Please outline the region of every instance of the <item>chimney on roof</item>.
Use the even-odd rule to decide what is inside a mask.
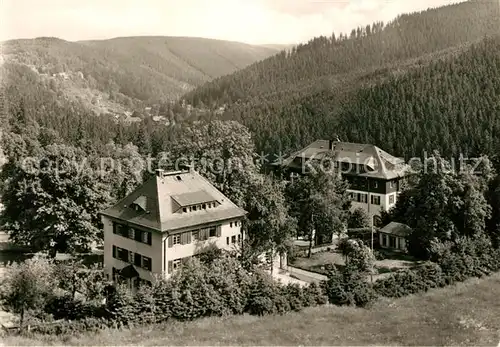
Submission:
[[[336,143],[341,142],[338,136],[337,135],[335,140],[329,140],[329,149],[331,150],[335,150],[336,144]]]
[[[162,169],[156,169],[155,172],[156,172],[156,176],[160,178],[163,178],[164,176],[164,170]]]
[[[193,165],[185,164],[181,164],[179,168],[184,171],[192,172],[194,171],[194,167]]]

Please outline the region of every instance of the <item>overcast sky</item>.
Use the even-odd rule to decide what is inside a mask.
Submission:
[[[0,0],[0,41],[17,38],[32,38],[42,36],[52,36],[72,41],[90,39],[104,39],[121,36],[158,35],[173,36],[193,36],[238,41],[254,44],[283,43],[299,43],[320,35],[329,35],[333,32],[349,32],[352,28],[381,20],[386,22],[400,14],[463,1],[457,0],[336,0]]]

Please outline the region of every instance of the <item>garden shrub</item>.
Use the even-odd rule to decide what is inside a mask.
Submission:
[[[374,253],[374,256],[377,261],[384,260],[386,259],[386,257],[384,253],[378,250],[374,250],[373,255]]]
[[[463,281],[471,277],[482,277],[500,269],[500,250],[494,249],[486,238],[479,237],[475,239],[469,238],[460,238],[452,242],[433,242],[432,246],[433,262],[427,262],[417,268],[400,271],[384,279],[376,281],[374,287],[378,294],[388,297],[401,297],[407,295],[425,291],[431,288],[441,287]]]
[[[172,299],[171,295],[172,289],[172,283],[169,281],[162,280],[153,281],[152,289],[154,298],[155,312],[155,321],[158,323],[167,322],[172,315]]]
[[[106,307],[110,314],[110,319],[119,324],[120,325],[128,325],[135,322],[137,318],[136,313],[135,302],[134,297],[127,287],[123,285],[117,285],[114,292],[108,297],[107,303],[107,307]]]
[[[304,288],[304,290],[305,304],[303,305],[308,307],[311,306],[323,305],[327,303],[328,303],[328,298],[323,291],[321,287],[317,283],[313,282]]]
[[[207,268],[202,265],[198,260],[194,259],[181,266],[183,267],[173,275],[171,279],[171,292],[166,295],[171,295],[171,311],[172,317],[181,320],[191,320],[202,317],[226,314],[227,310],[222,297],[208,282],[206,274]]]
[[[283,301],[288,298],[283,297],[280,285],[268,274],[261,271],[256,271],[252,276],[251,282],[249,286],[247,304],[245,311],[253,315],[259,315],[259,316],[277,313],[279,311],[284,311],[283,308]],[[276,304],[280,305],[278,308]]]
[[[328,280],[323,283],[324,290],[328,298],[329,303],[341,306],[342,305],[355,305],[363,308],[373,302],[376,297],[376,295],[370,284],[366,280],[366,275],[359,272],[357,268],[352,266],[347,266],[341,270],[332,271],[328,277]]]
[[[134,307],[136,315],[134,322],[140,321],[140,322],[145,324],[152,323],[156,323],[156,299],[154,295],[154,289],[147,285],[141,285],[138,289],[134,297]]]
[[[251,279],[249,274],[235,258],[222,258],[214,261],[205,273],[207,277],[207,282],[221,297],[224,309],[220,314],[242,314],[246,306],[249,287]]]
[[[300,311],[304,306],[307,306],[307,301],[302,288],[299,284],[295,283],[290,283],[282,287],[282,294],[287,300],[289,304],[290,310],[296,311]]]

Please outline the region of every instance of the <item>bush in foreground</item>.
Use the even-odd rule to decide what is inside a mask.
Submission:
[[[341,306],[344,305],[353,305],[361,307],[367,306],[375,300],[376,294],[371,285],[366,280],[366,274],[359,271],[358,267],[354,265],[349,265],[341,270],[335,270],[331,272],[323,286],[330,303]]]

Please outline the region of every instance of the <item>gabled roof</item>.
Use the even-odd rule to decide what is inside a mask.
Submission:
[[[245,216],[246,212],[234,204],[207,180],[195,171],[159,172],[115,205],[101,212],[102,215],[147,228],[163,232],[192,227],[203,224]],[[193,202],[202,203],[209,199],[217,202],[219,206],[185,213],[179,212],[179,205]],[[141,209],[144,205],[143,211],[134,209],[132,205],[140,203]]]
[[[396,222],[392,222],[380,229],[380,233],[384,233],[403,237],[407,236],[411,233],[412,229],[408,226],[405,224],[400,223]]]
[[[404,159],[395,157],[375,146],[370,144],[362,144],[336,141],[332,141],[330,150],[330,140],[317,140],[308,146],[292,154],[284,160],[281,165],[286,166],[291,168],[300,166],[303,164],[298,164],[293,161],[297,158],[305,158],[305,160],[314,159],[322,160],[328,155],[333,155],[334,161],[355,164],[361,164],[369,167],[371,171],[357,174],[360,176],[386,179],[390,179],[404,176],[408,166],[405,164]]]

